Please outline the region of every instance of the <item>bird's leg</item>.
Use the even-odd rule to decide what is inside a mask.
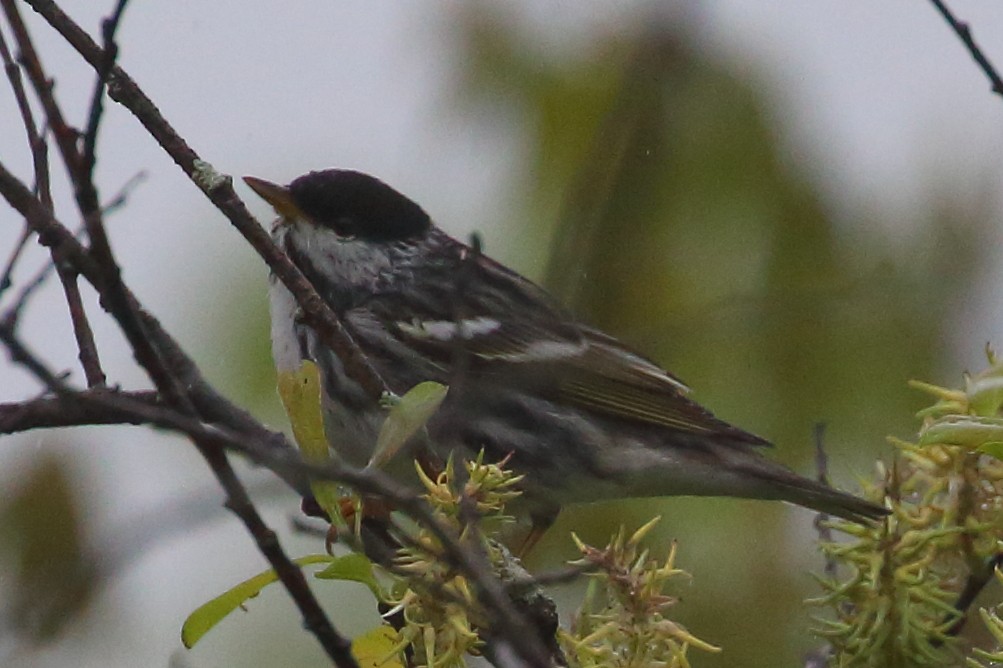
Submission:
[[[559,509],[555,510],[549,509],[544,512],[530,514],[531,524],[531,528],[516,551],[516,556],[520,561],[524,560],[550,527],[552,526],[559,513]]]
[[[339,498],[339,513],[347,525],[358,531],[362,524],[368,520],[372,520],[377,523],[387,523],[394,507],[384,499],[370,496],[361,498],[346,495]],[[332,553],[333,545],[339,540],[342,529],[338,523],[332,522],[328,528],[325,545],[328,554]],[[303,501],[304,509],[307,501]],[[324,519],[330,519],[324,514]]]

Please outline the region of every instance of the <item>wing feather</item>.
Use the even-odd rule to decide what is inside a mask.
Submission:
[[[488,258],[478,257],[474,273],[458,293],[445,293],[434,299],[427,290],[421,299],[405,298],[404,293],[386,293],[374,296],[363,306],[371,316],[385,323],[392,335],[431,358],[448,371],[460,350],[471,359],[470,374],[489,373],[495,382],[530,383],[548,390],[558,401],[613,418],[651,424],[678,431],[753,445],[769,445],[765,440],[727,424],[686,396],[690,388],[663,368],[604,333],[577,323],[540,288]],[[459,268],[453,267],[441,283],[452,285]]]

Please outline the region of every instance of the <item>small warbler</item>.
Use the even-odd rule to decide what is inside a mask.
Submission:
[[[678,495],[723,496],[782,500],[854,521],[878,518],[887,513],[882,507],[801,476],[760,454],[768,442],[721,420],[689,398],[689,388],[665,369],[607,334],[573,319],[542,288],[443,232],[416,203],[377,179],[355,171],[332,169],[307,173],[285,187],[247,176],[244,181],[279,213],[272,235],[342,321],[348,333],[394,393],[401,394],[424,380],[455,385],[427,426],[431,444],[442,458],[453,450],[470,457],[483,450],[489,459],[510,458],[507,465],[522,475],[525,508],[537,528],[546,528],[564,505],[605,499]],[[297,315],[298,308],[290,292],[273,276],[270,291],[273,355],[279,371],[296,370],[305,358],[314,361],[321,371],[327,436],[338,456],[360,467],[368,462],[386,410],[345,373],[342,362]]]

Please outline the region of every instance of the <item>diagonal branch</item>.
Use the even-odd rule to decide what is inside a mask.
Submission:
[[[111,16],[102,21],[102,33],[104,44],[104,57],[103,62],[97,69],[97,77],[91,102],[87,127],[84,133],[82,155],[82,172],[87,175],[87,180],[93,182],[93,172],[96,162],[96,149],[97,137],[103,113],[103,100],[108,77],[111,70],[114,66],[118,56],[118,48],[115,37],[123,13],[128,0],[118,0],[116,7]]]
[[[139,315],[147,333],[171,370],[185,387],[191,400],[206,420],[224,423],[241,432],[259,438],[264,442],[269,442],[268,435],[272,434],[250,415],[218,393],[203,377],[194,362],[151,314],[145,311],[137,299],[127,291],[127,297]],[[23,184],[0,163],[0,193],[25,219],[30,229],[37,234],[41,243],[51,249],[58,248],[67,261],[100,292],[103,275],[94,259],[80,242],[34,196]],[[273,447],[289,449],[288,443],[277,444],[272,440]]]
[[[0,164],[0,191],[12,206],[24,216],[28,225],[38,233],[40,242],[53,249],[54,256],[66,257],[95,287],[101,296],[102,303],[119,322],[130,341],[137,340],[133,350],[139,361],[155,381],[164,380],[164,385],[157,384],[159,393],[170,407],[187,420],[200,424],[193,401],[172,371],[160,357],[160,347],[157,343],[170,337],[152,335],[147,328],[157,320],[144,314],[137,300],[121,283],[109,287],[107,274],[96,260],[28,189]],[[347,668],[358,667],[349,650],[350,642],[336,631],[310,590],[300,569],[294,565],[285,553],[272,530],[262,520],[217,441],[199,432],[189,432],[189,437],[206,460],[227,496],[227,507],[239,517],[256,542],[259,549],[273,567],[303,616],[304,624],[315,636],[335,665]],[[32,365],[33,358],[19,343],[7,323],[0,323],[0,334],[15,360],[24,364],[54,391],[65,394],[67,390],[58,378],[37,364]],[[140,352],[144,349],[153,353],[153,359],[144,358]],[[131,327],[133,319],[139,327]],[[101,401],[91,396],[90,401]]]
[[[269,562],[302,614],[305,627],[314,634],[336,666],[340,668],[359,668],[351,652],[351,642],[336,631],[310,590],[303,573],[287,556],[273,531],[263,521],[229,463],[213,429],[190,417],[185,410],[179,411],[169,407],[164,409],[141,402],[131,408],[136,415],[157,412],[162,420],[199,425],[186,432],[192,441],[207,460],[213,472],[227,496],[226,507],[241,519],[254,539],[258,548]],[[7,325],[0,323],[0,339],[7,347],[13,360],[24,366],[58,396],[66,398],[75,398],[84,403],[113,408],[116,404],[113,394],[92,393],[86,395],[75,392],[25,347]],[[129,406],[127,402],[118,401],[118,407]]]
[[[106,382],[106,377],[102,369],[96,343],[84,307],[79,288],[77,274],[69,264],[54,256],[53,261],[63,289],[70,315],[72,327],[77,344],[78,352],[78,358],[84,371],[88,387],[103,387]]]
[[[403,513],[426,525],[441,539],[448,559],[469,575],[483,604],[497,613],[499,621],[497,629],[508,654],[521,665],[548,666],[547,653],[510,600],[504,588],[411,491],[401,487],[376,472],[362,471],[333,462],[317,467],[306,466],[284,440],[248,418],[234,429],[228,422],[206,424],[218,411],[240,423],[240,411],[224,400],[213,402],[214,391],[207,383],[194,389],[183,378],[187,371],[200,378],[193,363],[123,286],[121,299],[135,313],[173,380],[179,380],[198,412],[191,412],[169,395],[165,395],[166,406],[153,406],[124,397],[91,392],[74,394],[92,405],[127,407],[133,416],[145,422],[185,433],[206,456],[233,503],[241,503],[239,481],[228,478],[224,448],[242,452],[280,474],[308,474],[315,478],[340,480],[364,493],[378,494],[391,500]],[[233,190],[229,177],[218,175],[179,137],[152,103],[120,67],[112,67],[108,79],[109,96],[129,108],[162,147],[239,230],[296,297],[307,323],[316,329],[326,344],[346,361],[346,371],[376,399],[387,388],[324,301],[248,212]],[[109,277],[96,257],[83,248],[50,213],[38,210],[36,199],[0,165],[0,190],[38,233],[43,245],[60,245],[76,264],[80,274],[96,285],[104,307],[121,319],[120,305],[107,302]],[[97,70],[106,53],[50,0],[26,0]],[[250,504],[230,507],[242,518],[271,562],[277,544],[264,525],[255,525],[255,518],[240,514],[254,509]],[[295,600],[299,584],[282,578]],[[306,622],[312,624],[312,617],[301,607]]]
[[[38,97],[61,154],[72,178],[79,170],[77,145],[78,131],[67,123],[53,93],[53,84],[47,75],[14,0],[0,0],[0,4],[8,20],[20,53],[19,58]]]
[[[344,360],[346,373],[364,388],[374,400],[378,400],[389,388],[359,349],[338,318],[299,270],[272,241],[268,233],[257,223],[233,189],[230,178],[214,172],[171,126],[154,104],[121,67],[115,66],[109,74],[108,87],[110,97],[124,106],[138,119],[157,142],[254,248],[273,272],[293,294],[303,312],[304,321],[316,330],[322,341]],[[25,0],[37,12],[95,69],[101,67],[104,51],[67,15],[51,0]]]
[[[221,425],[208,425],[166,406],[152,405],[141,398],[108,391],[67,392],[61,380],[49,371],[0,325],[0,341],[6,342],[13,355],[54,390],[90,406],[100,407],[103,412],[120,411],[129,414],[127,422],[151,424],[185,434],[194,441],[209,446],[237,451],[286,479],[332,480],[351,486],[362,494],[372,494],[388,499],[397,509],[429,529],[443,546],[445,559],[470,576],[484,605],[498,614],[498,632],[524,660],[520,665],[549,666],[548,656],[539,639],[513,604],[506,589],[494,576],[464,545],[452,529],[435,517],[426,502],[408,488],[397,483],[379,470],[354,468],[334,459],[321,464],[308,464],[292,447],[274,448],[272,440],[285,440],[282,435],[269,433],[269,440],[264,441]],[[279,549],[272,533],[267,533],[260,537],[256,534],[260,549]],[[307,488],[303,485],[297,488],[302,492]],[[282,570],[276,566],[276,572],[282,574]]]
[[[0,57],[2,61],[22,119],[32,158],[35,178],[35,188],[44,204],[51,208],[52,202],[49,177],[47,145],[39,132],[21,77],[21,70],[14,61],[3,35],[0,32]],[[0,280],[0,292],[4,288]]]
[[[1003,97],[1003,79],[992,63],[975,41],[969,25],[965,22],[959,21],[954,15],[943,0],[931,0],[933,5],[960,39],[972,57],[991,82],[991,91]]]

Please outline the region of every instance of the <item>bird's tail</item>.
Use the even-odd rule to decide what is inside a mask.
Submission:
[[[765,480],[777,495],[773,498],[790,502],[819,512],[828,514],[857,523],[865,523],[883,518],[891,512],[887,508],[872,502],[799,475],[777,464],[766,469],[757,467],[756,474]]]

